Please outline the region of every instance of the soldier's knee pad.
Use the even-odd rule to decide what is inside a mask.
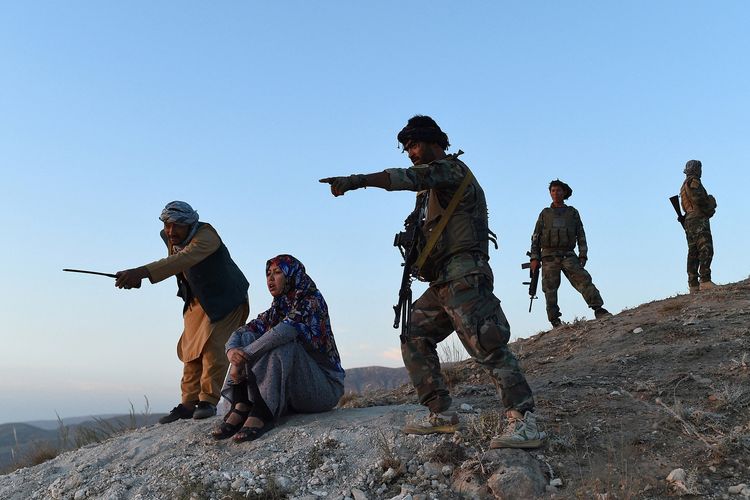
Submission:
[[[507,324],[500,321],[496,316],[492,316],[478,323],[476,327],[476,344],[474,347],[479,357],[484,358],[499,350],[504,350],[510,338],[510,330]]]

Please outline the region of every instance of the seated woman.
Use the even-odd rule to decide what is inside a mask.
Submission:
[[[292,412],[323,412],[334,408],[344,391],[344,373],[331,328],[326,302],[313,281],[307,274],[302,263],[290,255],[280,255],[266,262],[267,286],[273,298],[272,307],[233,333],[226,345],[226,353],[230,363],[228,382],[221,394],[233,404],[220,427],[211,432],[215,439],[225,439],[233,435],[235,442],[251,441],[266,433],[280,416]]]

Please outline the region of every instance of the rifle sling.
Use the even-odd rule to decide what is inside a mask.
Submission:
[[[417,274],[426,261],[455,210],[468,186],[474,179],[473,173],[467,166],[467,173],[465,177],[452,198],[441,219],[431,233],[429,238],[419,255],[414,265]]]

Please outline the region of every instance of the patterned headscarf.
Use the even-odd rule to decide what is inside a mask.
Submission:
[[[686,164],[683,172],[688,176],[701,177],[702,163],[698,160],[689,160]]]
[[[343,372],[339,355],[331,328],[327,305],[322,295],[312,279],[307,275],[304,265],[293,256],[282,254],[268,260],[266,264],[266,272],[273,265],[277,266],[285,276],[286,280],[282,294],[274,298],[271,307],[249,323],[250,330],[262,334],[282,322],[294,327],[298,333],[298,339],[305,345],[308,352],[316,353],[326,359],[330,369]]]

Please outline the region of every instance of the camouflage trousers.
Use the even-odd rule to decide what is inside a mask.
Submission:
[[[548,320],[553,321],[561,316],[558,301],[557,291],[561,283],[561,272],[564,274],[574,288],[581,293],[588,306],[593,309],[602,307],[603,301],[599,291],[593,284],[591,276],[581,265],[579,259],[574,252],[559,256],[547,256],[542,258],[542,289],[545,295]]]
[[[507,346],[510,335],[510,328],[499,301],[492,292],[493,284],[491,275],[473,274],[443,284],[432,286],[418,299],[413,303],[409,336],[402,339],[401,349],[405,366],[418,395],[420,402],[434,412],[442,412],[450,407],[451,398],[441,371],[436,345],[455,331],[466,350],[474,359],[488,370],[499,390],[504,407],[522,412],[533,410],[534,404],[533,395],[516,358]]]
[[[699,286],[699,277],[701,282],[711,281],[711,270],[710,268],[714,252],[709,219],[704,217],[691,217],[685,219],[684,226],[688,245],[687,266],[688,282],[689,286]]]

